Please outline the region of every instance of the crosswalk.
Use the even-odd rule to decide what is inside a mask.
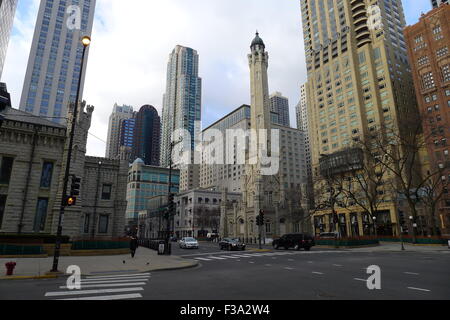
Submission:
[[[294,251],[296,252],[280,252],[258,253],[251,253],[247,254],[243,253],[241,254],[235,253],[237,254],[223,255],[207,255],[192,257],[192,259],[202,262],[209,262],[229,260],[235,260],[248,259],[268,257],[274,258],[284,256],[291,256],[306,255],[317,254],[338,253],[344,253],[344,251],[320,251],[300,252]]]
[[[151,273],[144,273],[140,274],[128,274],[99,276],[92,276],[84,277],[81,281],[81,290],[71,290],[65,285],[58,288],[62,291],[48,292],[45,293],[45,297],[52,300],[86,300],[90,301],[103,300],[121,300],[138,299],[143,298],[142,293],[144,289],[151,277]]]

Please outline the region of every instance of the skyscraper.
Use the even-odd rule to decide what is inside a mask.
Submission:
[[[109,122],[108,136],[107,143],[106,154],[106,158],[112,159],[116,159],[119,153],[120,143],[120,134],[122,126],[122,121],[132,118],[134,117],[133,107],[124,105],[120,106],[116,103],[113,108],[113,111],[110,117]]]
[[[431,0],[431,1],[433,8],[437,8],[438,7],[442,4],[447,4],[450,2],[447,0]]]
[[[269,97],[271,106],[271,112],[277,114],[278,116],[278,124],[283,126],[290,127],[290,117],[289,102],[288,98],[284,97],[280,92],[276,92]]]
[[[134,134],[132,156],[132,161],[133,161],[139,158],[144,161],[145,165],[152,166],[160,166],[160,145],[161,121],[157,111],[153,106],[148,105],[144,105],[136,115]]]
[[[405,21],[401,0],[379,1],[375,5],[363,0],[349,1],[335,1],[301,0],[301,7],[308,77],[307,91],[312,152],[312,162],[315,178],[320,176],[319,168],[321,163],[336,163],[336,158],[349,155],[354,145],[374,132],[378,132],[383,128],[398,130],[402,125],[402,121],[416,112],[416,103],[403,32]],[[368,221],[374,227],[366,213],[358,207],[337,210],[340,224],[325,210],[316,214],[316,233],[327,231],[337,231],[334,227],[339,224],[341,235],[370,235],[370,229],[365,227]],[[395,200],[380,205],[379,223],[378,227],[387,235],[391,235],[398,230],[396,223],[397,210]]]
[[[161,166],[168,167],[170,163],[170,148],[172,140],[172,136],[175,130],[184,129],[190,133],[191,137],[191,141],[183,141],[184,146],[189,146],[191,150],[195,150],[195,139],[201,132],[201,109],[202,79],[198,76],[199,64],[199,56],[196,50],[177,45],[170,56],[167,71],[167,85],[163,100],[162,127],[161,158]],[[181,177],[180,186],[182,190],[198,187],[198,181],[199,169],[197,165],[192,165],[181,171]]]
[[[82,36],[90,35],[92,30],[96,0],[74,0],[70,1],[62,0],[42,0],[40,6],[28,63],[20,104],[20,110],[34,114],[62,124],[66,123],[68,103],[76,100],[77,90],[80,72],[83,47],[80,41]],[[82,74],[81,91],[81,99],[83,91],[84,80],[86,73]],[[87,49],[84,67],[87,65],[88,49]]]
[[[11,31],[13,24],[14,17],[17,5],[18,0],[0,0],[0,80],[1,78],[3,69]]]

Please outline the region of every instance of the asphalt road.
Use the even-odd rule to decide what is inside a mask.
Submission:
[[[83,279],[83,291],[89,290],[91,292],[76,292],[65,289],[65,280],[6,281],[0,282],[0,299],[36,300],[77,299],[134,299],[157,300],[353,300],[450,300],[450,252],[438,252],[424,253],[410,252],[388,253],[384,252],[370,253],[315,249],[310,252],[280,251],[259,252],[251,250],[244,252],[220,252],[215,244],[203,244],[199,250],[181,250],[174,246],[173,253],[189,259],[197,259],[201,264],[198,268],[146,274],[102,276]],[[366,281],[370,276],[366,269],[373,264],[381,268],[381,290],[368,290]]]

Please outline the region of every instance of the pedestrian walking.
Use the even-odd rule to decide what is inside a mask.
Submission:
[[[138,241],[136,237],[132,237],[130,241],[130,249],[132,258],[134,258],[135,257],[136,251],[138,247]]]

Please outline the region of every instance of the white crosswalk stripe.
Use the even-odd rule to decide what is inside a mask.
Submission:
[[[52,298],[58,300],[121,300],[138,299],[143,297],[141,293],[144,289],[151,277],[151,273],[146,273],[142,274],[126,274],[118,275],[96,276],[83,277],[81,280],[81,290],[71,290],[66,286],[70,284],[67,284],[58,288],[64,291],[48,292],[44,293],[46,298]]]
[[[236,253],[228,255],[215,255],[213,252],[210,256],[204,255],[194,256],[189,258],[200,261],[209,262],[228,260],[234,260],[239,262],[239,259],[246,259],[257,258],[272,257],[295,256],[300,256],[308,254],[319,254],[336,253],[336,251],[313,251],[309,252],[299,251],[291,251],[289,252],[279,252],[257,253]],[[291,258],[289,261],[293,261]]]

